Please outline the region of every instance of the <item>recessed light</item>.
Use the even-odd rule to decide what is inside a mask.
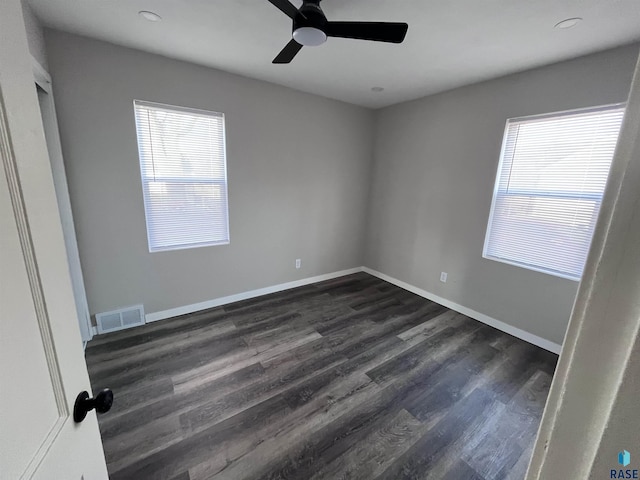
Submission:
[[[162,18],[157,14],[153,12],[149,11],[140,11],[139,14],[141,16],[145,19],[151,22],[158,22],[162,20]]]
[[[575,18],[571,18],[561,21],[555,25],[555,28],[563,29],[567,29],[571,28],[575,26],[582,21],[582,18],[576,17]]]
[[[371,90],[372,92],[379,93],[385,90],[384,89],[383,87],[375,86],[377,87],[372,87]]]

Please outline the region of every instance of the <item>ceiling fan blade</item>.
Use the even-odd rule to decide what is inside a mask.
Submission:
[[[357,39],[383,42],[400,43],[404,40],[408,29],[408,23],[376,22],[328,22],[324,30],[327,36],[334,37]]]
[[[267,0],[271,3],[292,19],[298,14],[298,9],[291,3],[287,0]]]
[[[272,63],[275,64],[286,64],[290,63],[297,54],[303,46],[292,39],[275,58]]]

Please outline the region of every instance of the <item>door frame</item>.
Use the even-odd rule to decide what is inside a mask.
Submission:
[[[80,331],[84,347],[92,339],[96,332],[92,324],[88,304],[77,242],[75,227],[61,145],[52,87],[52,81],[50,73],[31,55],[32,70],[35,84],[45,92],[46,108],[41,110],[45,135],[52,134],[46,138],[58,206],[60,214],[67,256],[67,262],[69,266]]]
[[[637,62],[623,122],[591,246],[571,316],[563,347],[554,376],[526,477],[527,480],[609,478],[610,472],[622,468],[617,461],[620,449],[637,447],[640,422],[637,412],[637,399],[640,389],[637,379],[640,371],[640,216],[640,189],[640,57]]]

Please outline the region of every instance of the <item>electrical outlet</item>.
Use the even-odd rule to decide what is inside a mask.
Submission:
[[[301,267],[301,259],[296,259],[295,262],[296,269],[300,269]]]
[[[447,272],[441,272],[440,279],[441,282],[446,283],[447,281],[447,276],[448,276]]]

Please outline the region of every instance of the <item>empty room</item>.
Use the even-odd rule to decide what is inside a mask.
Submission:
[[[637,0],[391,2],[356,0],[148,1],[4,0],[0,3],[1,331],[0,478],[58,480],[350,479],[521,480],[637,478],[640,465],[640,384],[640,6]]]

